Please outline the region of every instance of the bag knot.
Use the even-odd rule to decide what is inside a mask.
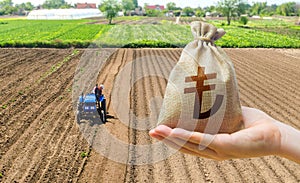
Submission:
[[[191,23],[191,27],[192,33],[194,36],[195,40],[202,40],[200,41],[215,43],[213,42],[219,39],[226,33],[224,30],[225,29],[218,29],[213,25],[203,22],[199,21],[195,21]]]

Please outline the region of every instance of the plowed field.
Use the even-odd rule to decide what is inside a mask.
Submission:
[[[121,49],[116,51],[104,65],[99,75],[93,76],[101,83],[105,85],[104,93],[107,99],[110,118],[106,124],[99,122],[94,124],[87,121],[76,122],[72,102],[72,90],[74,74],[82,56],[87,50],[80,50],[77,54],[74,50],[44,49],[0,49],[0,161],[0,182],[174,182],[300,182],[300,165],[283,158],[274,156],[247,159],[231,160],[220,162],[177,153],[161,161],[150,164],[139,165],[139,157],[144,156],[148,160],[155,160],[157,153],[168,154],[168,149],[152,149],[146,151],[130,146],[122,152],[112,140],[103,138],[103,128],[111,134],[125,144],[146,145],[153,144],[157,141],[149,137],[147,130],[155,126],[155,119],[159,112],[160,100],[149,100],[163,97],[169,73],[181,54],[182,49]],[[237,75],[242,105],[259,108],[279,120],[300,129],[300,50],[266,49],[224,49],[234,62]],[[128,115],[130,120],[127,125],[121,122],[116,111],[122,109],[127,101],[119,101],[119,106],[113,108],[112,93],[117,88],[114,84],[118,75],[130,61],[134,61],[129,70],[129,74],[133,79],[142,74],[153,73],[162,77],[149,76],[138,79],[131,88],[128,103],[131,112],[124,107],[124,113]],[[113,161],[106,157],[120,156],[125,160],[125,164]],[[142,125],[138,123],[138,118],[145,118]],[[121,78],[121,82],[125,88],[126,78]],[[83,152],[87,153],[87,157],[81,157]]]

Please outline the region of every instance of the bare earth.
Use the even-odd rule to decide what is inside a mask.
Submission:
[[[283,158],[274,156],[246,159],[231,160],[220,162],[178,153],[171,156],[163,161],[146,165],[135,165],[131,160],[124,164],[115,162],[98,153],[82,134],[95,128],[89,122],[77,123],[72,105],[72,87],[75,70],[85,50],[80,50],[79,54],[71,57],[70,61],[60,64],[66,57],[72,54],[73,50],[47,49],[0,49],[0,146],[0,171],[2,175],[0,182],[168,182],[271,182],[300,182],[300,165]],[[300,129],[300,49],[224,49],[235,65],[239,86],[242,105],[259,108],[278,120]],[[98,82],[105,85],[105,93],[108,103],[108,111],[112,117],[107,124],[102,124],[108,131],[124,143],[139,144],[152,144],[158,142],[148,136],[148,130],[138,130],[130,127],[136,127],[136,120],[131,120],[128,127],[119,121],[111,103],[111,91],[113,91],[115,78],[124,66],[131,61],[143,58],[154,61],[160,64],[137,64],[132,66],[130,74],[134,77],[140,73],[151,71],[167,77],[169,72],[179,59],[182,49],[120,49],[111,56],[98,76]],[[136,82],[130,92],[130,108],[137,117],[148,117],[152,111],[156,116],[160,110],[152,110],[148,100],[155,97],[163,97],[167,81],[157,77],[146,77]],[[166,153],[164,149],[145,152],[140,152],[136,149],[127,149],[130,157],[135,157],[142,153],[154,160],[156,151]],[[114,151],[114,144],[110,143],[110,139],[102,139],[111,145],[106,146],[105,152],[110,155],[123,153]],[[155,121],[148,120],[147,129],[155,127]],[[88,157],[81,157],[81,152],[88,152]],[[97,139],[99,134],[95,130],[95,135],[89,137]],[[61,65],[56,69],[52,68],[57,65]]]

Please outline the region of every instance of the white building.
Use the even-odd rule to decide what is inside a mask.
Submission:
[[[103,15],[99,9],[48,9],[43,9],[41,10],[34,10],[29,13],[27,17],[27,19],[36,20],[54,20],[73,19],[78,19],[95,17],[99,17],[103,16]]]

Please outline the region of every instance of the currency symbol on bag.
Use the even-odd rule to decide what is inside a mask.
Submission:
[[[184,82],[196,82],[196,87],[189,88],[185,88],[184,90],[184,94],[191,93],[195,93],[195,97],[194,112],[193,117],[196,119],[204,119],[208,118],[213,115],[218,111],[222,104],[224,96],[222,95],[217,95],[214,103],[212,107],[208,111],[201,113],[201,111],[203,92],[206,91],[215,90],[215,84],[211,85],[204,85],[204,81],[207,80],[211,79],[215,79],[217,75],[216,73],[206,74],[205,73],[205,67],[198,67],[198,72],[197,76],[186,77]]]

